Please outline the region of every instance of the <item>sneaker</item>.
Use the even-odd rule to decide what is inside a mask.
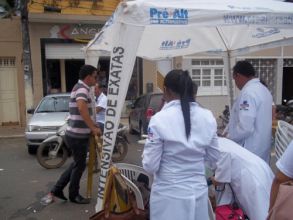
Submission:
[[[40,203],[45,206],[46,206],[54,202],[54,197],[52,193],[51,192],[49,193],[43,197],[41,199]]]
[[[64,196],[63,191],[57,191],[53,192],[53,190],[51,193],[53,196],[63,200],[67,201],[67,198]]]

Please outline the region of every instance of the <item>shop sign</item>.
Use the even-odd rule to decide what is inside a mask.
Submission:
[[[95,34],[97,33],[101,30],[102,26],[103,25],[89,24],[67,24],[65,25],[54,25],[50,30],[50,37],[53,38],[69,39],[74,40],[78,42],[87,42],[93,38],[94,38]]]

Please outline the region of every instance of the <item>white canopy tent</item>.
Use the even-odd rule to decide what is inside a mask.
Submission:
[[[115,13],[106,26],[86,48],[86,57],[97,61],[97,57],[111,51],[111,58],[108,91],[108,103],[103,140],[103,152],[96,210],[101,211],[107,172],[116,136],[116,132],[136,56],[153,60],[157,60],[193,54],[201,52],[210,52],[224,55],[227,74],[229,70],[230,57],[263,49],[284,45],[293,45],[293,4],[270,0],[153,0],[138,0],[120,3]],[[227,77],[231,87],[231,74]],[[231,88],[230,93],[232,98]]]

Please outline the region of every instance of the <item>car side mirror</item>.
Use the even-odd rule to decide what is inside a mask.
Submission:
[[[30,108],[32,109],[28,109],[27,112],[29,114],[33,114],[35,110],[36,109]]]

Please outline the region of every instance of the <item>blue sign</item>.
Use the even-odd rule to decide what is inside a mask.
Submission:
[[[153,24],[157,24],[176,25],[184,25],[188,24],[188,13],[187,9],[173,9],[171,10],[154,8],[150,8],[150,23]]]
[[[188,39],[184,40],[175,41],[171,40],[166,40],[162,42],[160,46],[160,50],[166,50],[179,49],[188,48],[190,44],[191,40],[189,37]]]

